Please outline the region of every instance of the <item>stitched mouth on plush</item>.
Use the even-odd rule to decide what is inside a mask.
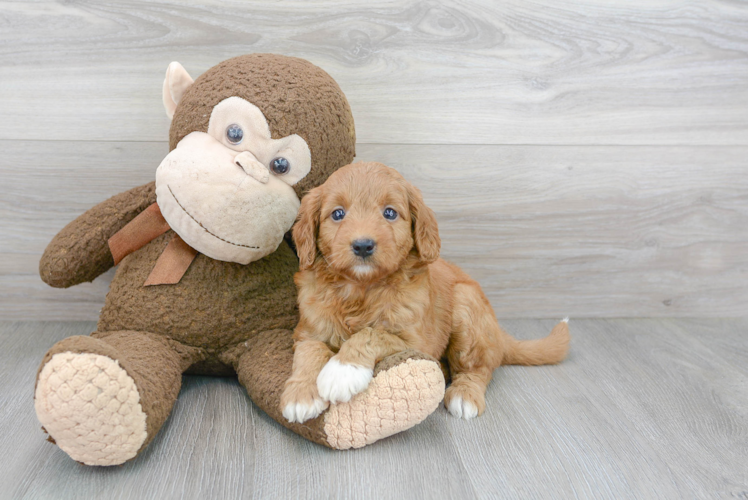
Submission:
[[[248,248],[259,249],[259,247],[254,245],[249,245],[237,243],[228,240],[217,235],[211,231],[207,228],[199,221],[187,211],[173,192],[173,190],[167,185],[171,194],[175,201],[183,211],[199,225],[209,234],[220,240],[232,245]]]
[[[175,150],[169,153],[158,168],[156,175],[157,202],[164,217],[171,227],[187,244],[211,258],[244,264],[257,260],[275,251],[282,241],[284,235],[292,226],[300,204],[293,187],[274,175],[269,175],[263,182],[250,175],[235,160],[239,155],[206,133],[194,132],[183,139]]]

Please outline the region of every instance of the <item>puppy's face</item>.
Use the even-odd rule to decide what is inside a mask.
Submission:
[[[398,269],[413,247],[413,240],[407,191],[386,172],[373,172],[363,178],[349,177],[347,182],[333,182],[325,191],[321,206],[318,242],[318,248],[333,271],[357,280],[365,281],[390,274]]]
[[[296,243],[302,269],[311,266],[317,256],[321,254],[328,269],[332,272],[360,282],[374,281],[390,274],[400,268],[408,257],[413,255],[416,261],[423,264],[432,262],[438,258],[440,241],[433,212],[424,205],[419,191],[408,183],[394,170],[378,163],[360,163],[339,169],[327,182],[304,197],[293,235]]]

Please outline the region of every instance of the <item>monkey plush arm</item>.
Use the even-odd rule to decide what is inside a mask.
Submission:
[[[91,281],[115,265],[108,244],[108,239],[149,206],[156,201],[155,181],[147,184],[116,195],[90,209],[63,228],[48,245],[40,261],[39,270],[42,280],[53,287],[66,288],[84,282]]]

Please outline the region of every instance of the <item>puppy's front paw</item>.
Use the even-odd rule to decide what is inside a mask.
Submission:
[[[319,398],[312,401],[311,404],[299,402],[293,402],[286,404],[283,410],[283,416],[291,423],[295,422],[302,423],[306,421],[317,417],[327,408],[328,403]]]
[[[281,399],[282,415],[291,423],[295,422],[302,423],[306,421],[318,417],[330,404],[320,398],[314,386],[306,387],[301,384],[287,384]]]
[[[319,374],[317,380],[317,386],[320,396],[331,403],[348,402],[355,395],[367,388],[373,376],[373,370],[362,366],[351,364],[342,364],[334,357],[328,361]]]

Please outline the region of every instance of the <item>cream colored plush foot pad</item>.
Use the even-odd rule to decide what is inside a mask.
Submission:
[[[75,460],[88,465],[112,465],[121,464],[135,456],[146,438],[146,416],[141,407],[137,388],[133,380],[117,362],[106,356],[86,353],[63,352],[56,354],[45,365],[40,374],[35,394],[35,406],[38,419],[59,447]]]
[[[445,389],[445,380],[439,365],[433,361],[409,359],[403,363],[380,373],[372,380],[368,388],[347,403],[332,405],[326,414],[324,429],[329,443],[333,448],[340,449],[359,448],[376,441],[408,429],[421,422],[436,409],[443,398]]]

